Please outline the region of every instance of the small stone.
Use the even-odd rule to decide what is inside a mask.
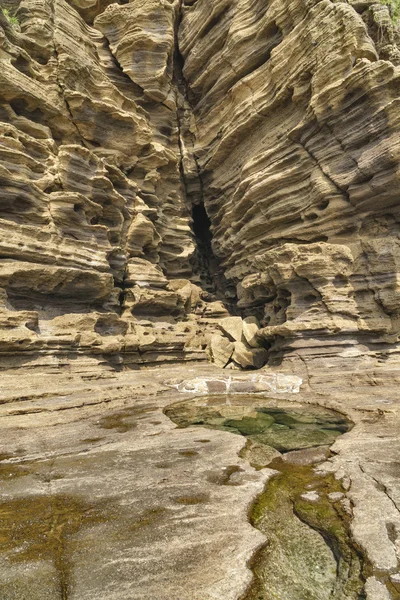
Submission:
[[[391,600],[391,597],[385,585],[379,581],[376,577],[369,577],[365,585],[365,591],[367,596],[367,600]]]
[[[291,464],[306,465],[310,464],[314,465],[319,462],[321,462],[326,459],[329,446],[321,446],[286,452],[282,457],[283,461]]]
[[[228,317],[223,319],[218,323],[222,331],[227,335],[230,340],[235,341],[241,342],[243,335],[243,322],[241,317]]]
[[[229,392],[232,393],[252,393],[257,392],[257,389],[254,383],[250,381],[233,381],[230,383]]]
[[[207,380],[207,385],[209,393],[214,394],[221,394],[226,393],[227,386],[225,381],[217,380],[209,380],[208,382]]]
[[[319,493],[314,490],[313,491],[307,492],[301,495],[301,498],[308,501],[315,502],[319,500],[319,497],[320,499]]]
[[[328,494],[328,497],[331,501],[335,502],[341,500],[344,496],[344,494],[340,492],[333,492]]]
[[[252,347],[256,348],[260,346],[260,344],[256,336],[259,329],[259,322],[257,318],[252,316],[248,316],[243,321],[243,335],[248,345]]]
[[[233,370],[240,370],[240,366],[236,363],[233,361],[230,361],[226,367],[226,369]]]
[[[351,484],[350,478],[346,476],[342,478],[342,486],[347,492],[350,488]]]

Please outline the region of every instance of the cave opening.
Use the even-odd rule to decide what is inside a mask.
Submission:
[[[226,305],[227,301],[227,284],[217,256],[213,253],[212,241],[211,221],[205,209],[204,202],[193,204],[192,211],[192,227],[196,244],[196,248],[195,261],[193,267],[197,282],[201,287],[211,295],[211,299],[217,299],[222,300]]]
[[[211,221],[205,209],[204,203],[202,202],[192,206],[192,226],[196,244],[196,251],[194,269],[196,275],[202,288],[213,294],[217,292],[216,277],[217,264],[212,249],[212,244]]]
[[[204,203],[201,203],[194,206],[192,210],[193,225],[193,229],[195,236],[199,243],[203,244],[205,246],[209,246],[211,251],[211,243],[212,239],[211,228],[211,222],[205,210]]]

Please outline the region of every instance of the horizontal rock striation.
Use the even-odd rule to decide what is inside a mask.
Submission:
[[[354,4],[287,0],[255,1],[227,0],[211,3],[201,0],[185,2],[178,44],[184,60],[184,72],[196,125],[196,154],[202,178],[205,206],[212,223],[213,247],[228,281],[236,287],[238,305],[243,314],[260,318],[262,329],[260,333],[269,347],[271,361],[280,362],[283,356],[340,354],[357,344],[367,352],[372,348],[392,352],[397,348],[399,303],[398,271],[399,251],[399,100],[398,37],[387,7],[370,2]]]
[[[183,103],[176,80],[174,61],[178,3],[158,0],[147,2],[137,0],[126,5],[112,4],[107,0],[24,0],[7,6],[16,19],[0,14],[1,67],[0,72],[0,172],[2,191],[0,210],[0,353],[2,366],[19,365],[16,353],[33,364],[63,364],[82,356],[94,355],[96,361],[131,365],[163,360],[206,359],[204,332],[210,318],[228,315],[223,307],[210,307],[204,323],[199,327],[205,311],[204,295],[193,272],[196,250],[182,168],[179,112]]]
[[[0,107],[0,171],[2,191],[0,210],[0,351],[3,363],[10,367],[17,354],[34,364],[67,364],[77,357],[125,366],[157,361],[211,358],[231,368],[254,368],[299,356],[303,360],[333,357],[376,360],[396,357],[399,328],[399,149],[399,36],[388,7],[374,2],[352,3],[306,0],[134,0],[114,4],[108,0],[8,0],[4,5],[10,13],[0,15],[1,36]],[[218,321],[231,315],[245,319],[241,326],[252,333],[233,340]]]
[[[271,398],[325,405],[347,415],[356,426],[337,441],[322,468],[340,478],[354,541],[367,560],[365,595],[368,600],[399,597],[400,488],[398,479],[400,271],[399,135],[400,123],[400,37],[392,2],[304,0],[1,0],[0,21],[0,350],[3,504],[3,596],[30,593],[31,600],[62,597],[169,597],[233,599],[243,595],[250,581],[249,558],[262,539],[248,523],[248,506],[271,472],[256,472],[237,456],[243,442],[225,432],[176,429],[161,411],[181,396],[220,394],[228,411],[236,401],[225,394],[259,394]],[[212,359],[212,365],[159,364]],[[236,374],[235,369],[256,369],[272,364],[259,373]],[[36,526],[45,547],[34,546]],[[158,366],[134,374],[141,365]]]

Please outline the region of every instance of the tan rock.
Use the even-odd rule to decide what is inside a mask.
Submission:
[[[247,346],[242,342],[234,342],[234,351],[232,355],[232,359],[237,363],[244,368],[248,368],[250,367],[259,369],[267,362],[268,354],[266,350],[262,348],[251,348]]]
[[[252,316],[249,316],[243,319],[243,335],[248,345],[255,348],[261,346],[257,338],[257,334],[260,327],[259,322],[257,318]]]
[[[222,317],[226,318],[229,314],[223,302],[221,301],[216,301],[212,302],[208,302],[204,307],[204,316],[208,318],[215,319],[219,319]]]
[[[141,87],[149,97],[156,101],[165,101],[170,93],[172,74],[171,61],[174,49],[174,40],[175,4],[158,0],[132,0],[128,5],[124,6],[111,5],[101,16],[96,19],[95,24],[105,35],[109,41],[111,49],[123,69],[134,83]]]
[[[132,258],[127,262],[126,271],[126,275],[124,281],[125,285],[130,286],[138,285],[140,287],[148,287],[165,288],[169,282],[158,265],[154,265],[147,260],[136,258]]]
[[[239,342],[242,341],[243,335],[243,322],[241,317],[228,317],[223,319],[219,322],[219,326],[223,333],[227,335],[230,340]]]
[[[368,577],[365,587],[367,600],[390,600],[391,596],[385,585],[379,581],[376,577]]]
[[[222,368],[226,366],[230,359],[234,350],[234,344],[226,338],[220,335],[216,334],[211,337],[209,348],[210,353],[210,357],[213,363]]]

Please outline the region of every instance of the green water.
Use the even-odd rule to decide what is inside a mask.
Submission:
[[[165,410],[165,414],[180,427],[196,426],[224,430],[248,439],[241,453],[256,469],[268,467],[276,472],[267,483],[264,491],[256,500],[249,513],[249,521],[265,535],[266,543],[253,558],[251,566],[254,577],[251,585],[241,600],[360,600],[365,598],[364,583],[370,567],[351,536],[350,527],[351,515],[341,483],[331,475],[317,469],[318,464],[325,461],[330,454],[329,448],[337,437],[350,430],[353,424],[341,414],[321,407],[266,399],[259,396],[207,396],[174,403]]]
[[[177,403],[165,409],[165,414],[180,427],[197,426],[223,430],[242,435],[254,442],[272,447],[282,453],[313,447],[332,445],[336,438],[350,429],[352,424],[341,415],[332,411],[322,408],[308,405],[300,406],[287,403],[283,407],[275,406],[257,406],[262,400],[257,396],[241,397],[230,400],[228,396],[211,396],[206,399],[202,398]]]

